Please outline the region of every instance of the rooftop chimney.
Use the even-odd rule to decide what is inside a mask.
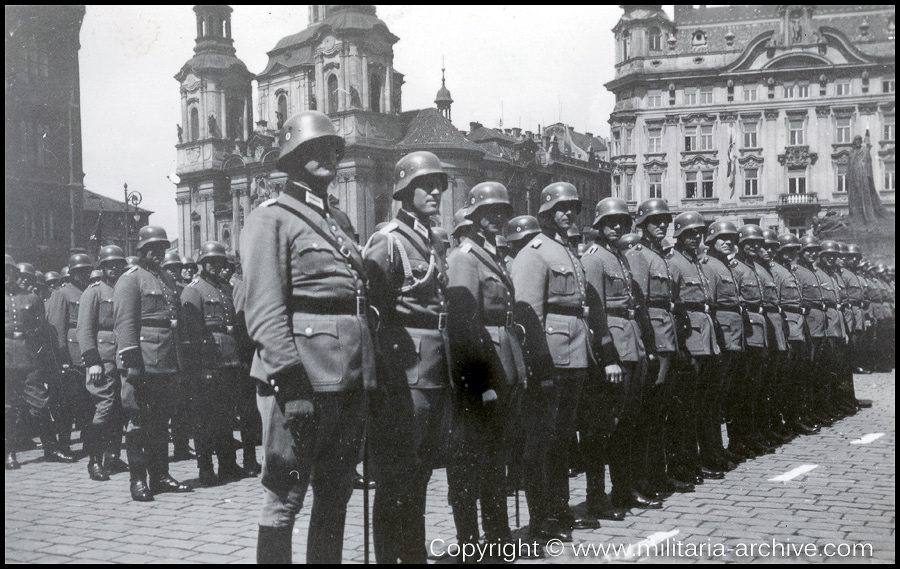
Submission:
[[[522,128],[515,127],[511,129],[513,134],[517,139],[521,137]]]
[[[585,135],[590,138],[593,138],[593,133],[589,132],[585,132]]]
[[[470,122],[470,132],[473,132],[483,127],[482,123],[476,122]]]

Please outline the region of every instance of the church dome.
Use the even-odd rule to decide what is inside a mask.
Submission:
[[[451,103],[453,102],[451,94],[447,88],[443,84],[437,93],[435,101],[436,104],[445,103]]]

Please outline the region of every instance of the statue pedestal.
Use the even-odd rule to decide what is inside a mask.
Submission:
[[[850,222],[845,226],[833,231],[824,231],[815,235],[820,239],[833,239],[841,242],[857,244],[861,247],[865,258],[876,263],[883,263],[890,266],[895,266],[895,226],[893,216],[892,219],[872,226],[864,226]]]

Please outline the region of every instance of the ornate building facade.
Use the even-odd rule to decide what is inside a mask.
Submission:
[[[274,168],[279,150],[277,133],[285,119],[304,110],[317,110],[327,113],[346,142],[346,151],[329,194],[350,217],[363,240],[372,233],[377,224],[390,218],[397,205],[391,199],[393,165],[403,155],[414,150],[429,150],[440,157],[449,173],[450,187],[443,197],[440,225],[450,227],[454,210],[463,206],[469,188],[486,179],[499,180],[509,187],[517,214],[536,210],[540,189],[553,180],[572,181],[584,190],[587,204],[609,194],[609,167],[605,140],[569,131],[567,135],[490,129],[477,125],[467,134],[451,124],[452,97],[443,80],[433,108],[409,111],[402,110],[404,75],[393,68],[393,47],[399,40],[377,16],[374,6],[318,6],[310,6],[310,23],[304,30],[281,39],[269,53],[266,68],[255,77],[235,55],[229,6],[196,6],[197,36],[194,55],[175,76],[181,87],[182,123],[179,128],[176,202],[179,214],[179,251],[191,255],[205,240],[222,240],[230,250],[236,249],[244,217],[262,201],[279,193],[286,177]],[[257,80],[258,95],[254,117],[250,81]]]
[[[67,261],[70,249],[81,246],[83,185],[79,71],[79,38],[85,7],[80,6],[7,6],[6,11],[6,76],[5,99],[6,128],[5,181],[5,249],[18,261],[32,262],[39,270],[58,269]]]
[[[616,106],[610,118],[613,194],[634,202],[662,196],[676,211],[699,210],[710,218],[723,216],[745,223],[802,233],[825,213],[847,213],[846,164],[854,136],[870,133],[875,185],[889,211],[895,204],[895,7],[867,5],[785,5],[708,7],[675,6],[674,21],[657,5],[631,5],[613,29],[616,43],[616,76],[606,87],[616,95]]]

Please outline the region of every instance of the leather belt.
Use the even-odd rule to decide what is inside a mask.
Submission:
[[[685,302],[681,303],[685,310],[693,312],[699,312],[708,313],[710,312],[710,308],[709,304],[705,303],[697,302]]]
[[[804,301],[803,306],[807,309],[815,309],[819,310],[824,311],[826,310],[826,306],[823,302],[818,302]]]
[[[648,307],[653,308],[665,310],[669,312],[675,312],[675,307],[674,303],[668,301],[658,300],[650,300],[648,303]]]
[[[825,307],[834,309],[838,308],[838,303],[834,301],[824,301],[823,304]]]
[[[622,307],[608,307],[606,310],[607,315],[626,319],[631,320],[635,320],[635,310]]]
[[[723,312],[741,314],[741,309],[740,305],[728,304],[717,305],[715,309],[718,312]]]
[[[589,314],[589,308],[586,306],[567,306],[549,305],[546,312],[549,314],[571,316],[583,318],[587,318]]]
[[[781,307],[783,312],[798,314],[805,315],[805,309],[799,306],[787,305],[782,305]]]
[[[215,332],[222,333],[230,335],[234,333],[234,325],[229,325],[213,324],[211,325],[207,325],[207,327],[210,331]]]
[[[291,311],[296,313],[326,315],[366,315],[367,301],[365,297],[361,296],[348,298],[333,298],[323,299],[300,297],[292,297],[289,303],[289,307]]]
[[[766,313],[769,314],[775,313],[779,313],[779,309],[778,306],[764,306],[760,308]]]
[[[513,311],[508,311],[506,312],[490,312],[485,314],[483,322],[485,326],[502,327],[509,327],[513,325]]]
[[[436,314],[423,314],[398,316],[399,324],[404,327],[408,328],[431,329],[435,329],[441,331],[445,330],[447,325],[447,313],[444,312]]]
[[[141,327],[172,329],[177,327],[177,320],[159,319],[141,319]]]
[[[852,307],[859,308],[861,308],[863,305],[864,304],[860,301],[851,301],[850,303]]]
[[[5,330],[5,337],[8,339],[21,339],[28,335],[34,333],[22,330]]]

